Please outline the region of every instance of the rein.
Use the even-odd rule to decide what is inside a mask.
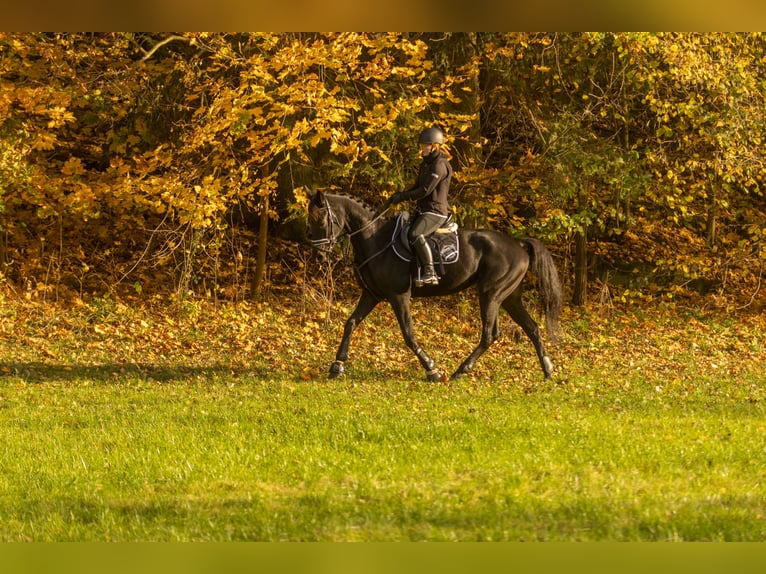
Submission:
[[[395,239],[393,239],[381,249],[356,266],[358,271],[359,270],[372,260],[381,255],[391,247],[395,243]]]
[[[371,220],[361,227],[355,231],[346,234],[350,237],[362,232],[370,227],[378,221],[387,213],[391,206],[387,206]]]

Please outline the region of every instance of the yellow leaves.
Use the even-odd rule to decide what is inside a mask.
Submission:
[[[360,149],[357,142],[342,143],[334,139],[331,142],[330,151],[333,153],[345,156],[352,159],[356,159],[358,157]]]
[[[63,175],[68,176],[79,176],[85,174],[85,168],[80,158],[71,157],[62,167],[61,171]]]
[[[179,215],[179,219],[182,224],[190,223],[195,228],[202,228],[209,227],[213,222],[214,218],[225,210],[227,205],[226,199],[221,192],[222,186],[221,180],[208,176],[204,180],[202,185],[193,185],[193,192],[176,198]]]
[[[26,113],[41,113],[44,109],[40,104],[42,93],[39,89],[27,88],[16,88],[18,89],[8,91],[8,97],[12,100]]]
[[[412,42],[403,38],[396,46],[408,57],[406,63],[407,67],[412,69],[413,75],[419,71],[413,69],[421,66],[425,66],[427,70],[431,67],[430,62],[426,65],[425,60],[428,50],[428,46],[423,41],[419,40]]]
[[[350,118],[350,110],[356,107],[352,102],[328,102],[328,104],[317,109],[316,118],[317,122],[325,124],[341,124]]]
[[[372,108],[365,111],[359,118],[359,122],[367,125],[363,133],[372,134],[382,130],[387,130],[393,128],[393,123],[399,115],[400,111],[396,105],[391,104],[375,103]]]
[[[58,141],[58,139],[55,133],[47,132],[36,133],[31,144],[32,149],[42,151],[50,150],[54,149]]]
[[[76,119],[73,114],[65,108],[60,106],[55,106],[47,110],[47,114],[50,118],[47,124],[48,129],[53,129],[61,127],[67,123],[72,122]]]
[[[375,148],[375,151],[380,158],[384,161],[389,164],[393,163],[392,162],[391,158],[382,150],[379,148]],[[368,147],[365,142],[364,148],[365,146],[364,154],[366,155],[367,150],[372,148]]]

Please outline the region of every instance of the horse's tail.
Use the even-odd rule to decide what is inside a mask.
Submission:
[[[552,340],[556,342],[559,328],[558,321],[562,306],[563,293],[557,269],[550,253],[539,239],[525,238],[520,241],[530,255],[530,271],[536,275],[538,287],[544,308],[547,331]]]

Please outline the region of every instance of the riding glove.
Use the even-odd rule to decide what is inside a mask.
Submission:
[[[409,198],[409,194],[405,191],[400,191],[394,193],[390,198],[391,204],[397,204],[405,201]]]

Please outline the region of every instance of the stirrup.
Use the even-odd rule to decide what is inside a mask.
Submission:
[[[425,285],[439,285],[439,277],[433,272],[429,274],[428,273],[423,277],[418,277],[414,283],[416,287],[421,287]]]

